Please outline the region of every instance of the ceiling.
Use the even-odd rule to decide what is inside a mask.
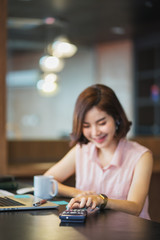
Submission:
[[[109,41],[122,40],[120,39],[133,38],[150,33],[159,31],[160,21],[160,0],[8,0],[8,37],[10,46],[14,49],[19,48],[19,49],[36,48],[41,48],[44,43],[52,41],[59,35],[64,35],[68,37],[70,41],[78,45],[87,45],[89,46]],[[51,22],[47,25],[47,20]]]

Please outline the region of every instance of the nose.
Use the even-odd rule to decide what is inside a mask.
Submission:
[[[97,126],[92,126],[91,132],[92,130],[92,136],[98,136],[100,133],[99,127]]]

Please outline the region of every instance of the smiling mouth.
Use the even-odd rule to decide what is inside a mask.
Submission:
[[[104,136],[103,136],[99,138],[94,138],[94,141],[98,143],[101,143],[106,139],[107,135],[106,135]]]

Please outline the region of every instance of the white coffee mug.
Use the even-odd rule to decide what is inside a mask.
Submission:
[[[36,175],[38,176],[34,176],[34,195],[40,198],[44,199],[48,199],[48,200],[53,198],[53,197],[57,195],[58,191],[58,185],[57,181],[52,177],[54,176],[48,176],[40,175]]]

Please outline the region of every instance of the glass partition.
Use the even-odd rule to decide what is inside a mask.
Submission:
[[[51,54],[48,50],[49,47],[62,32],[61,22],[56,21],[54,18],[35,18],[31,18],[34,10],[29,11],[27,2],[23,1],[17,5],[17,11],[16,10],[12,3],[15,1],[9,1],[8,8],[8,47],[7,70],[7,139],[55,139],[68,138],[71,132],[72,122],[72,116],[75,102],[78,95],[84,88],[96,82],[94,74],[95,68],[95,61],[94,48],[83,46],[77,46],[77,51],[74,56],[59,59],[63,62],[63,69],[46,72],[40,64],[40,59],[45,56]],[[46,88],[46,92],[40,89],[41,85],[49,73],[52,80],[48,80]],[[27,6],[25,12],[25,16],[21,16],[24,9],[25,3]],[[56,74],[56,82],[52,83],[53,78]],[[51,87],[56,88],[55,91],[50,91]],[[16,17],[16,11],[19,15]]]

